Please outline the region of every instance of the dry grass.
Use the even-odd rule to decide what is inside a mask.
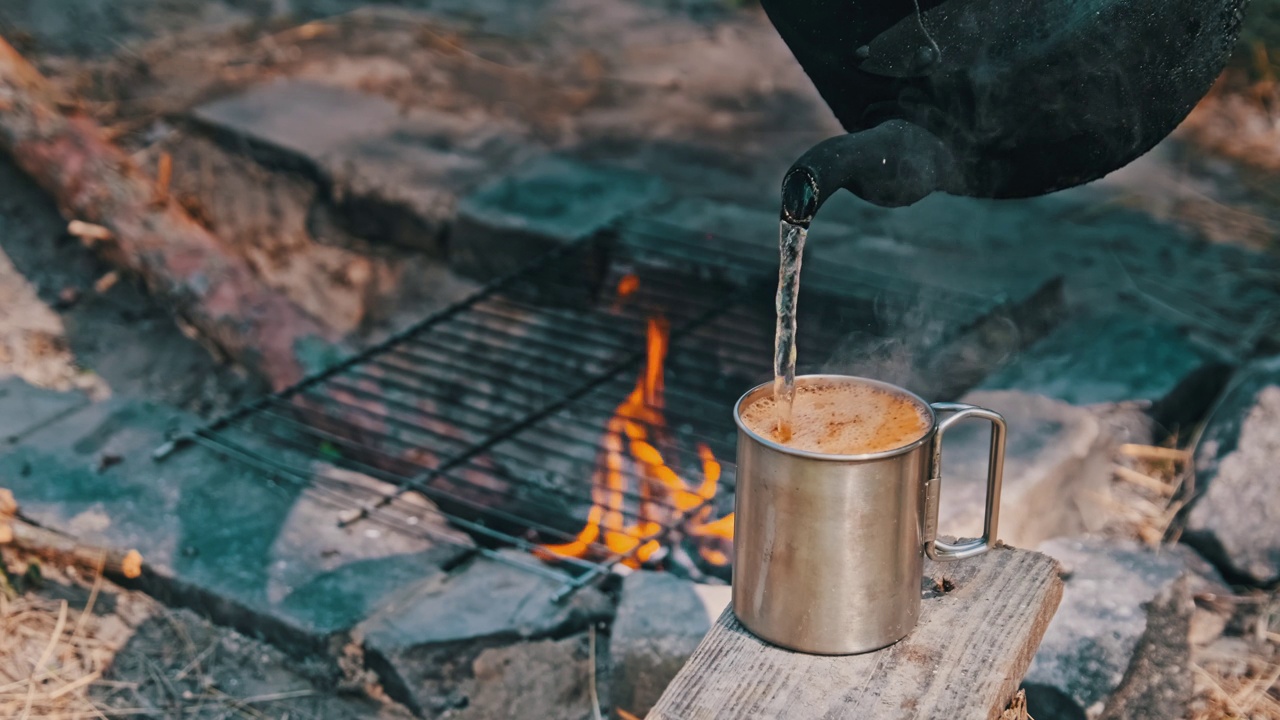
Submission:
[[[1119,447],[1113,470],[1113,482],[1109,496],[1102,500],[1115,520],[1107,529],[1110,534],[1132,537],[1152,547],[1157,547],[1168,538],[1177,515],[1193,492],[1194,476],[1191,454],[1178,448],[1127,444]]]
[[[1238,718],[1253,720],[1280,720],[1280,595],[1259,593],[1251,597],[1237,598],[1247,618],[1241,635],[1223,638],[1207,647],[1199,649],[1193,656],[1197,695],[1192,710],[1191,720],[1232,720]]]
[[[92,612],[103,581],[99,573],[85,607],[73,610],[65,600],[58,601],[27,595],[12,597],[0,593],[0,717],[33,720],[40,718],[58,718],[62,720],[127,716],[147,713],[147,709],[103,709],[88,695],[92,686],[107,683],[101,678],[117,652],[128,639],[130,632],[114,615],[99,617]]]
[[[284,660],[278,651],[198,619],[185,611],[171,612],[145,595],[121,590],[98,577],[89,590],[68,571],[49,569],[49,586],[83,599],[77,602],[46,598],[44,591],[0,595],[0,718],[7,720],[71,720],[126,717],[181,718],[188,720],[262,720],[287,717],[291,720],[377,718],[408,720],[407,710],[380,702],[327,694],[304,678],[284,668]]]

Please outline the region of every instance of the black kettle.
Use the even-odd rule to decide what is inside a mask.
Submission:
[[[869,202],[890,207],[908,205],[935,191],[985,198],[1013,198],[1040,195],[1095,180],[1141,156],[1171,132],[1213,84],[1233,49],[1247,0],[761,0],[769,18],[848,133],[825,141],[806,152],[784,177],[782,219],[807,226],[822,203],[842,186]]]

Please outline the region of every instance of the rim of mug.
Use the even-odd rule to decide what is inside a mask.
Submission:
[[[858,376],[835,374],[810,374],[796,376],[797,387],[802,379],[808,384],[825,381],[842,384],[855,383],[873,386],[913,400],[927,413],[928,426],[919,438],[903,446],[873,453],[853,454],[834,454],[804,450],[787,446],[764,437],[747,427],[742,419],[741,413],[744,402],[760,391],[772,387],[773,381],[762,383],[746,391],[734,405],[734,419],[739,430],[765,447],[784,454],[808,459],[843,462],[875,461],[908,453],[925,444],[937,429],[937,415],[932,405],[916,394],[904,388],[884,381]]]

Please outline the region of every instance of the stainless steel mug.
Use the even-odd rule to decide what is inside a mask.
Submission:
[[[918,405],[929,424],[922,438],[902,447],[866,455],[832,455],[792,449],[755,434],[743,424],[741,413],[748,405],[772,392],[772,382],[748,391],[735,406],[738,438],[732,601],[734,612],[747,630],[769,643],[806,653],[836,655],[869,652],[903,639],[917,624],[921,601],[923,555],[937,561],[959,560],[986,552],[996,540],[1006,426],[998,412],[958,403],[928,403],[904,389],[874,380],[838,375],[798,376],[796,385],[868,384]],[[946,429],[967,418],[983,418],[992,424],[983,538],[947,544],[936,537],[941,477],[941,440]]]

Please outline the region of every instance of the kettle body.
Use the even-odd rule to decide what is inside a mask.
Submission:
[[[882,167],[905,161],[905,181],[960,195],[995,198],[1031,197],[1095,180],[1141,156],[1169,134],[1207,92],[1229,58],[1240,29],[1245,0],[761,0],[765,12],[844,128],[854,136],[889,123],[911,135],[904,142],[881,132],[880,152],[848,139],[815,148],[787,174],[810,185],[802,191],[793,188],[792,210],[800,214],[805,194],[813,211],[839,185],[886,205],[908,204],[924,187],[897,193],[875,184],[894,181],[889,167],[875,181],[849,177],[868,170],[858,166],[879,153]],[[921,160],[893,157],[896,152],[925,154],[925,178],[913,178]]]

